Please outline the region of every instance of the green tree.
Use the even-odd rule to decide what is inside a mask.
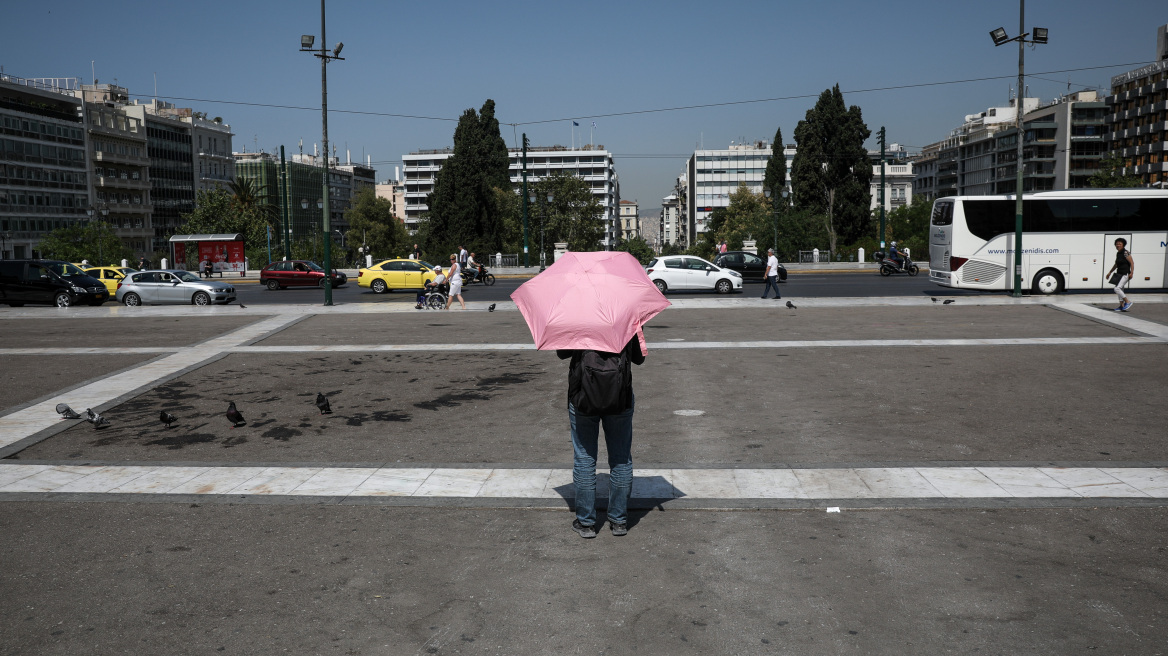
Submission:
[[[363,243],[369,247],[375,258],[403,257],[413,247],[409,235],[403,223],[392,214],[392,201],[377,197],[372,189],[364,189],[357,196],[352,206],[345,214],[349,229],[346,234],[346,245],[353,249]]]
[[[846,108],[838,85],[822,92],[816,104],[796,126],[795,135],[798,149],[792,163],[792,183],[795,203],[798,208],[822,215],[830,250],[834,252],[840,242],[851,243],[868,234],[871,226],[870,199],[871,166],[864,143],[871,133],[863,120],[860,108],[854,105]]]
[[[763,185],[764,190],[770,190],[772,199],[781,198],[781,194],[787,184],[787,166],[784,151],[781,128],[777,128],[772,145],[772,153],[765,170]]]
[[[647,265],[655,256],[652,247],[640,235],[624,241],[618,246],[617,250],[631,253],[643,265]]]
[[[224,190],[199,190],[196,199],[196,206],[193,212],[183,215],[184,223],[178,230],[178,234],[223,234],[238,233],[243,235],[246,256],[252,266],[261,266],[268,261],[268,228],[272,228],[274,234],[279,235],[278,227],[271,213],[263,210],[263,203],[249,205],[239,201],[238,197]],[[188,249],[187,266],[197,264],[198,253]]]
[[[495,102],[488,99],[477,114],[474,109],[467,109],[460,118],[454,133],[453,155],[445,161],[436,178],[434,189],[426,201],[429,208],[425,235],[427,252],[453,252],[459,244],[484,252],[495,252],[502,247],[503,231],[502,218],[498,213],[495,189],[510,189],[509,156],[495,116]]]
[[[604,230],[603,214],[605,210],[591,190],[590,185],[579,177],[558,172],[547,178],[529,184],[529,193],[535,197],[535,203],[529,206],[529,222],[532,240],[538,254],[542,228],[546,229],[543,238],[543,247],[551,263],[555,242],[567,242],[569,251],[593,251],[599,249]],[[547,197],[550,192],[553,199],[549,204]]]
[[[1145,186],[1143,181],[1140,177],[1126,174],[1126,162],[1119,153],[1114,152],[1100,160],[1098,171],[1088,179],[1088,186],[1095,188],[1136,188]]]
[[[119,239],[114,228],[109,224],[98,221],[81,224],[75,224],[54,230],[45,235],[38,247],[44,258],[80,263],[86,259],[92,266],[107,266],[120,263],[122,259],[134,260],[134,252]]]

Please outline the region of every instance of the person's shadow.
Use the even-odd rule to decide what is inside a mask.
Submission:
[[[687,497],[686,493],[676,488],[661,475],[639,476],[634,472],[632,491],[628,504],[628,523],[631,528],[654,509],[664,510],[664,506],[672,500]],[[609,473],[598,473],[595,496],[597,509],[606,511],[609,491]],[[564,501],[569,509],[575,509],[575,485],[570,482],[553,488]]]

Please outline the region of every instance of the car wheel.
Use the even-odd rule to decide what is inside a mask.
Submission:
[[[322,278],[318,283],[318,288],[323,289],[325,288],[326,284],[326,279]]]
[[[127,306],[133,307],[141,305],[141,299],[137,294],[133,293],[126,293],[123,298],[123,303]]]
[[[70,307],[72,304],[72,298],[67,292],[61,292],[56,294],[54,298],[54,304],[58,307]]]
[[[491,286],[495,284],[495,276],[492,274],[487,274],[483,279],[484,284],[487,286]]]
[[[280,289],[279,281],[272,279],[268,279],[265,283],[268,290],[274,291]]]
[[[379,279],[373,281],[370,286],[371,290],[375,293],[379,294],[383,293],[387,291],[387,286],[384,280]]]
[[[729,280],[723,279],[716,283],[716,288],[717,293],[722,294],[728,294],[733,290],[733,286]]]
[[[1046,269],[1038,273],[1034,280],[1033,289],[1037,292],[1046,295],[1050,295],[1062,292],[1064,288],[1064,282],[1062,276],[1058,271],[1051,269]]]
[[[200,291],[194,294],[192,298],[192,302],[194,305],[203,306],[209,305],[211,303],[211,299],[209,295],[205,292]]]
[[[654,283],[659,291],[663,294],[667,292],[667,285],[664,281],[659,279],[654,281]]]

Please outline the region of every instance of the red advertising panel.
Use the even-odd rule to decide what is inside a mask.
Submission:
[[[225,254],[224,271],[245,272],[245,264],[244,245],[242,241],[232,241],[230,242],[224,242],[225,248]]]
[[[215,271],[221,271],[217,263],[216,249],[219,244],[215,242],[197,242],[198,248],[200,268],[202,267],[202,263],[208,261],[212,262]]]
[[[174,252],[174,266],[177,268],[184,268],[186,259],[186,244],[183,242],[173,242]]]

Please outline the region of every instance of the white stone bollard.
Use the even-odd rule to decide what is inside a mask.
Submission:
[[[865,249],[861,246],[858,250],[857,258],[858,262],[865,262],[866,253]]]
[[[128,262],[126,259],[122,259],[121,262],[121,266],[124,268],[128,268]]]
[[[163,269],[168,269],[168,259],[166,258],[162,258],[160,264],[161,264],[160,268]]]
[[[366,263],[366,267],[371,267],[372,265],[372,259],[373,259],[371,255],[366,255],[365,258]]]
[[[813,255],[813,262],[815,263],[819,263],[819,254],[820,252],[818,248],[816,248],[812,250]]]

